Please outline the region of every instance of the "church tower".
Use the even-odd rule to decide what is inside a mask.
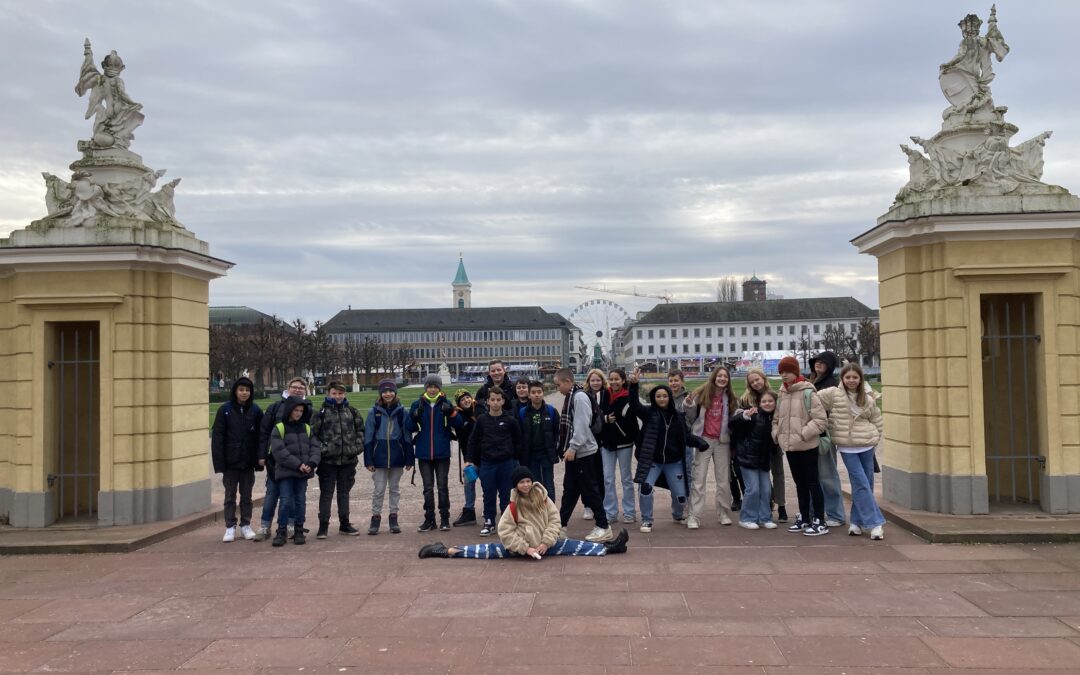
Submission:
[[[767,295],[766,290],[767,282],[756,277],[756,273],[752,278],[743,281],[742,286],[742,302],[752,302],[763,301],[767,299]]]
[[[471,308],[471,284],[468,278],[463,262],[463,256],[459,253],[459,263],[455,277],[452,283],[453,294],[452,307],[457,308]]]

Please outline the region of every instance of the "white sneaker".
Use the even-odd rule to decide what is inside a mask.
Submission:
[[[233,542],[235,539],[235,527],[228,527],[225,531],[222,541],[225,542]]]
[[[731,526],[732,522],[731,518],[725,513],[722,512],[719,517],[719,521],[721,525],[726,526]]]
[[[839,527],[843,525],[843,523],[839,521],[832,519],[826,519],[825,524],[826,526],[831,528],[834,527]]]
[[[591,509],[585,508],[583,512],[583,516],[582,516],[584,520],[594,520],[594,515]]]
[[[699,525],[698,521],[695,516],[691,515],[686,520],[686,525],[687,529],[699,529]]]
[[[862,535],[863,531],[859,526],[855,525],[850,525],[848,529],[848,534],[851,536],[858,536]]]
[[[651,533],[652,529],[652,523],[649,521],[643,521],[640,527],[639,526],[639,531],[643,533]]]
[[[759,529],[759,524],[752,522],[745,522],[740,520],[738,524],[741,527],[750,530],[755,530]]]
[[[255,531],[251,527],[250,525],[245,525],[241,527],[241,533],[244,539],[250,541],[255,539],[256,535]]]
[[[287,538],[291,540],[295,533],[295,529],[294,525],[290,524],[288,525],[287,526]]]
[[[614,539],[614,535],[610,527],[608,528],[603,528],[596,527],[584,538],[587,541],[596,543],[610,541]]]
[[[883,540],[884,538],[883,526],[879,525],[871,529],[870,536],[871,540]]]
[[[766,521],[760,525],[764,528],[767,529],[777,529],[777,526],[778,527],[776,523],[772,521]]]

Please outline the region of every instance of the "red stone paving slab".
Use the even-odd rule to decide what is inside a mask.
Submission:
[[[433,593],[421,595],[413,602],[404,615],[408,617],[512,617],[527,616],[535,597],[534,593],[496,593],[474,592],[472,593]]]
[[[321,617],[290,616],[286,621],[281,617],[275,617],[267,613],[262,613],[239,619],[214,619],[198,621],[183,630],[178,637],[191,638],[224,639],[229,638],[301,638],[309,635],[322,621]]]
[[[246,597],[234,596],[227,599],[210,597],[175,597],[167,598],[140,612],[140,619],[153,617],[166,618],[206,619],[238,617],[245,617],[260,611],[271,599],[267,597]]]
[[[833,636],[826,639],[818,637],[803,637],[777,638],[776,643],[790,665],[884,667],[933,667],[943,665],[942,660],[917,637],[882,636],[840,637]]]
[[[777,566],[768,562],[756,561],[722,561],[715,560],[708,562],[691,563],[677,562],[667,563],[667,572],[672,575],[689,576],[723,574],[728,576],[739,575],[765,575],[777,572]],[[787,561],[785,564],[793,567],[798,564],[794,561]]]
[[[921,620],[935,635],[947,637],[1080,637],[1080,633],[1056,618],[1046,617],[976,617],[970,618],[928,617]]]
[[[652,637],[703,637],[726,636],[781,636],[789,634],[782,621],[776,618],[737,618],[705,617],[675,618],[663,617],[649,617],[649,623]]]
[[[1080,616],[1068,616],[1066,617],[1057,617],[1059,620],[1072,628],[1080,633]]]
[[[846,604],[857,616],[985,616],[983,611],[956,593],[933,591],[897,591],[885,589],[879,591],[863,592],[839,592],[834,595]]]
[[[644,592],[638,593],[607,593],[603,592],[586,594],[554,592],[541,592],[536,595],[531,614],[537,616],[685,616],[689,614],[686,603],[681,593]]]
[[[490,665],[479,664],[466,666],[452,666],[449,670],[449,675],[505,675],[509,672],[532,672],[538,675],[606,675],[613,672],[613,666],[593,665],[559,665],[537,664]]]
[[[337,579],[333,577],[324,577],[320,579],[300,577],[283,577],[275,579],[260,579],[243,582],[232,581],[233,594],[242,595],[256,595],[260,596],[269,595],[307,595],[316,592],[323,594],[327,593],[323,587],[327,579]],[[335,582],[335,588],[345,593],[357,595],[365,595],[371,592],[383,581],[383,577],[375,578],[355,576],[350,573],[347,578]],[[282,579],[291,579],[284,584]]]
[[[687,666],[734,665],[756,666],[785,664],[786,660],[771,637],[740,636],[736,637],[713,637],[705,639],[682,637],[664,637],[632,638],[630,642],[633,665],[662,666],[673,668]]]
[[[963,597],[993,616],[1068,616],[1077,614],[1080,609],[1080,591],[1013,591],[1011,592],[963,592]]]
[[[829,639],[833,636],[848,636],[852,637],[869,636],[881,637],[930,635],[931,631],[925,626],[923,620],[909,617],[882,617],[878,618],[864,617],[791,617],[783,620],[791,634],[799,636],[821,636]]]
[[[100,596],[108,592],[105,587],[98,585],[73,585],[60,582],[52,582],[46,583],[36,582],[34,583],[22,583],[0,584],[0,599],[45,599],[68,598],[90,598]]]
[[[243,589],[251,581],[229,579],[204,578],[194,581],[176,581],[168,579],[125,582],[104,582],[88,584],[86,588],[95,591],[94,598],[114,591],[119,588],[126,594],[163,597],[175,596],[194,597],[215,597],[231,595]]]
[[[5,621],[24,614],[43,606],[49,603],[49,600],[41,599],[2,599],[0,602],[0,622]]]
[[[882,586],[882,579],[877,575],[850,575],[828,574],[810,575],[776,574],[767,577],[768,590],[793,592],[804,591],[819,591],[846,590],[850,591],[873,590]]]
[[[406,666],[402,667],[390,665],[375,667],[369,666],[336,666],[304,667],[302,671],[297,668],[266,668],[258,670],[258,675],[319,675],[340,675],[344,673],[354,673],[366,675],[447,675],[449,669],[445,666]]]
[[[19,672],[33,670],[42,665],[52,658],[58,657],[69,652],[71,645],[38,642],[24,644],[14,643],[5,643],[0,650],[0,671]]]
[[[1042,573],[1046,574],[1061,573],[1076,574],[1076,570],[1057,562],[1034,558],[1030,559],[1002,560],[990,560],[985,562],[997,572],[1012,573]]]
[[[868,539],[865,546],[829,546],[826,541],[818,545],[797,548],[800,559],[810,562],[826,561],[831,562],[843,561],[858,562],[893,562],[910,560],[910,558],[892,547],[875,542],[870,543]],[[816,538],[818,542],[822,538]]]
[[[752,565],[762,562],[776,565],[786,562],[796,563],[805,560],[800,556],[798,547],[792,546],[723,546],[696,549],[702,563],[729,562],[735,562],[748,563]],[[680,560],[675,549],[672,562],[693,562]]]
[[[798,592],[758,592],[688,593],[686,599],[692,616],[749,617],[780,616],[849,616],[853,613],[850,608],[839,600],[834,593],[822,592]]]
[[[1066,640],[1042,638],[1006,638],[1002,637],[988,638],[926,637],[923,641],[951,666],[963,668],[1003,668],[1027,670],[1037,668],[1077,668],[1080,664],[1080,646]]]
[[[687,592],[732,590],[733,591],[767,591],[773,589],[764,575],[733,575],[712,573],[708,574],[683,576],[667,575],[660,576],[628,577],[630,592],[657,591]]]
[[[934,561],[954,560],[975,561],[1009,560],[1033,558],[1032,554],[1024,550],[1021,546],[1007,545],[965,545],[931,544],[929,545],[899,545],[892,547],[911,560]]]
[[[442,637],[472,637],[483,636],[494,639],[502,637],[509,637],[517,639],[528,639],[545,634],[548,621],[547,617],[534,617],[521,616],[510,619],[503,617],[480,617],[464,619],[451,619]]]
[[[594,575],[561,574],[542,577],[523,577],[516,580],[514,591],[531,593],[555,589],[566,592],[580,592],[584,593],[599,592],[625,592],[634,588],[633,583],[652,577],[612,575],[608,576]],[[492,590],[487,584],[486,575],[478,584],[486,591]]]
[[[198,566],[188,565],[164,565],[156,567],[142,567],[117,570],[98,579],[102,582],[157,581],[161,579],[169,579],[175,581],[190,581],[204,576],[212,571],[216,572],[216,568],[203,565]]]
[[[677,671],[678,675],[764,675],[764,669],[759,666],[723,666],[713,665],[700,667],[688,666],[680,666]],[[673,672],[671,666],[657,665],[634,665],[630,666],[609,666],[606,671],[606,675],[669,675]]]
[[[472,589],[481,590],[485,592],[513,592],[517,583],[517,579],[510,576],[478,579],[463,575],[460,579],[450,583],[445,577],[405,577],[401,576],[386,578],[372,588],[371,593],[406,593],[410,592],[427,593],[459,590],[464,592]]]
[[[432,638],[419,642],[412,638],[370,637],[353,638],[330,663],[336,667],[359,666],[364,673],[371,669],[403,669],[409,667],[423,667],[461,665],[472,665],[483,662],[482,652],[488,640],[484,638]]]
[[[328,664],[344,647],[347,641],[342,639],[292,638],[261,639],[228,639],[215,641],[183,664],[184,668],[202,668],[206,669],[266,667],[292,667],[296,668]]]
[[[964,575],[960,574],[913,574],[900,573],[880,575],[877,588],[887,587],[902,591],[915,590],[960,591],[1001,591],[1016,590],[1013,586],[1001,579],[997,575],[981,574]]]
[[[935,675],[943,671],[939,669],[884,667],[877,666],[868,668],[847,666],[841,667],[803,666],[771,666],[764,669],[764,675]],[[966,671],[965,675],[972,675]]]
[[[445,618],[384,618],[374,621],[369,618],[350,617],[327,619],[321,622],[307,634],[312,638],[350,638],[362,635],[372,637],[390,637],[424,639],[441,636],[452,620]]]
[[[93,640],[79,643],[48,643],[64,646],[66,654],[49,659],[41,668],[48,671],[82,672],[94,670],[174,669],[208,646],[208,640],[156,640],[151,644],[141,641]]]
[[[42,622],[51,623],[76,621],[85,622],[103,621],[108,622],[120,621],[136,614],[160,602],[162,598],[156,597],[117,595],[108,595],[93,599],[55,600],[41,607],[21,615],[14,619],[15,622]]]
[[[795,562],[778,563],[774,565],[778,573],[785,574],[801,574],[805,575],[820,574],[854,574],[871,575],[881,573],[885,571],[884,565],[905,563],[879,563],[871,561],[808,562],[802,560]]]
[[[19,623],[9,622],[0,625],[0,643],[26,643],[42,641],[65,630],[71,624],[63,623]],[[7,647],[0,647],[1,650]]]
[[[399,617],[403,615],[410,605],[417,597],[418,593],[383,593],[383,594],[370,594],[360,607],[352,616],[357,617]]]
[[[1010,573],[996,575],[1001,581],[1008,584],[1016,589],[1025,590],[1080,590],[1080,574],[1074,573],[1036,574]]]
[[[335,595],[319,594],[311,594],[299,596],[293,595],[280,595],[267,602],[262,611],[270,616],[285,617],[344,617],[354,615],[365,602],[369,596],[362,594],[355,595],[340,593]],[[311,582],[299,582],[311,586],[310,590],[329,590],[325,588],[318,588]]]
[[[75,623],[65,630],[50,637],[48,641],[80,642],[90,640],[156,640],[173,638],[177,639],[197,636],[188,636],[183,633],[198,624],[199,620],[164,616],[149,616],[115,623],[101,622]]]
[[[490,639],[484,650],[481,662],[486,663],[518,664],[522,666],[530,665],[541,670],[547,665],[605,664],[630,665],[630,654],[629,637],[589,636],[573,636],[569,637],[538,637],[520,640],[508,639]]]
[[[882,562],[881,567],[887,572],[907,574],[989,574],[998,571],[989,562],[973,560],[944,560],[940,561],[933,560],[929,561],[918,561]]]
[[[650,632],[649,618],[645,617],[553,617],[547,620],[546,635],[550,637],[569,636],[648,636]]]

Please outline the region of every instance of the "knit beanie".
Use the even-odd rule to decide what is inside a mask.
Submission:
[[[397,387],[395,381],[392,379],[387,378],[382,380],[378,384],[378,391],[380,394],[387,391],[397,392]]]
[[[464,389],[460,389],[455,392],[454,397],[455,403],[460,406],[461,401],[463,397],[470,396],[471,398],[472,394],[468,390]]]
[[[533,475],[527,466],[519,465],[513,469],[511,475],[511,483],[515,488],[520,481],[526,478],[534,480]]]
[[[423,384],[425,388],[430,386],[434,386],[441,389],[443,385],[442,379],[438,375],[432,374],[426,377]]]
[[[782,374],[788,372],[797,376],[801,374],[800,366],[798,360],[792,356],[785,356],[780,361],[778,367],[778,373]]]

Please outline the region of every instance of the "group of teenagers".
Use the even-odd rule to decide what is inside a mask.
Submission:
[[[789,521],[785,501],[783,456],[795,482],[799,509],[787,531],[819,537],[847,521],[849,534],[883,539],[884,518],[873,497],[875,450],[881,440],[882,418],[858,364],[847,364],[835,375],[839,358],[825,351],[810,361],[811,374],[804,378],[796,358],[786,356],[778,366],[782,385],[774,392],[763,370],[747,372],[745,394],[736,398],[729,369],[717,365],[703,385],[689,392],[679,370],[640,399],[638,372],[590,370],[580,386],[569,369],[560,369],[553,378],[563,400],[561,412],[546,402],[541,381],[511,381],[502,360],[490,362],[487,381],[473,395],[462,388],[449,400],[438,376],[427,376],[421,396],[408,407],[400,400],[394,380],[380,381],[377,400],[365,417],[349,405],[343,384],[332,382],[321,408],[314,412],[303,378],[293,378],[285,392],[263,413],[252,400],[253,384],[244,377],[233,383],[231,399],[219,409],[213,426],[212,449],[215,471],[224,474],[226,541],[234,541],[238,522],[242,537],[259,541],[273,536],[273,546],[305,543],[306,480],[316,476],[320,485],[318,538],[326,538],[335,494],[341,535],[360,534],[349,520],[349,497],[360,461],[373,478],[371,518],[367,534],[378,535],[388,490],[388,531],[399,534],[400,480],[415,467],[423,482],[424,518],[416,530],[426,532],[480,524],[480,536],[498,536],[496,542],[449,547],[438,541],[422,546],[419,557],[492,558],[559,555],[599,556],[625,552],[629,535],[624,527],[616,533],[611,524],[640,522],[640,532],[652,532],[654,487],[670,490],[673,520],[694,530],[705,520],[705,497],[711,463],[719,524],[731,525],[736,511],[739,525],[749,530],[774,529]],[[449,478],[453,456],[452,441],[457,442],[465,505],[456,520],[450,521]],[[251,493],[256,470],[268,473],[260,528],[251,528]],[[595,525],[582,540],[569,538],[566,528],[579,502]],[[846,519],[837,469],[837,453],[847,466],[852,492],[851,516]],[[564,462],[561,502],[556,500],[554,466]],[[482,516],[476,514],[477,481],[482,489]],[[236,517],[236,494],[240,495],[240,518]],[[276,507],[277,530],[270,532]]]

